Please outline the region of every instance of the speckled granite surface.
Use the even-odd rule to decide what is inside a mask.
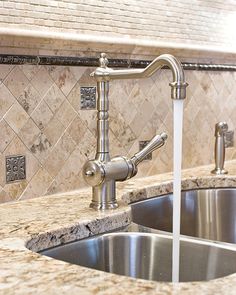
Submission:
[[[107,212],[96,212],[88,208],[91,196],[89,190],[85,190],[59,195],[45,197],[8,204],[0,205],[0,294],[107,294],[111,295],[126,294],[231,294],[236,294],[236,274],[212,281],[174,284],[132,279],[127,277],[115,275],[86,268],[45,257],[31,251],[38,250],[107,231],[129,224],[131,220],[131,214],[127,202],[143,199],[172,191],[172,174],[165,174],[139,179],[134,179],[118,185],[118,197],[120,205],[119,209]],[[236,187],[236,161],[231,161],[225,165],[230,174],[226,176],[213,176],[209,173],[211,166],[200,167],[183,171],[183,189],[187,189],[207,187]]]

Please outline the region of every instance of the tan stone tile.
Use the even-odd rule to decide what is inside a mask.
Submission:
[[[6,192],[8,198],[10,198],[12,200],[18,200],[25,189],[27,185],[28,184],[26,180],[21,180],[23,181],[6,184],[4,187],[4,191]]]
[[[136,139],[136,136],[131,128],[126,123],[124,119],[120,113],[116,114],[111,114],[110,127],[114,134],[121,143],[127,151]]]
[[[72,66],[71,65],[70,70],[73,74],[73,75],[77,81],[79,80],[87,69],[87,67],[80,67]],[[91,69],[90,67],[91,72],[93,71],[92,67]]]
[[[70,125],[67,130],[72,139],[78,144],[80,144],[83,137],[87,129],[86,125],[83,122],[80,118],[81,117],[77,116]]]
[[[93,135],[89,129],[87,129],[84,135],[81,139],[79,147],[82,154],[88,159],[94,159],[95,156],[96,146],[97,141],[95,136]]]
[[[145,99],[145,96],[140,87],[138,83],[133,87],[133,88],[129,96],[129,100],[136,106],[137,110],[140,110],[140,108]]]
[[[11,141],[15,135],[14,131],[12,129],[7,123],[4,119],[0,121],[0,139],[1,137],[0,144],[0,150],[2,153]]]
[[[73,121],[77,114],[76,112],[68,101],[67,102],[66,98],[58,110],[56,114],[57,119],[66,127],[68,127],[71,122]]]
[[[26,123],[29,118],[29,116],[25,111],[20,105],[18,102],[15,102],[8,112],[6,114],[4,117],[4,118],[13,130],[17,133],[19,133],[21,129]]]
[[[6,86],[16,98],[19,96],[29,83],[29,81],[22,71],[21,71],[19,67],[14,67],[14,68],[7,77],[4,81],[4,83]]]
[[[5,114],[8,111],[15,101],[15,99],[14,97],[7,88],[4,84],[0,84],[0,117],[2,118]]]
[[[40,70],[39,70],[31,81],[31,83],[39,93],[42,96],[46,95],[45,94],[49,89],[52,86],[53,82],[53,81],[47,71],[44,67],[41,67]]]
[[[4,203],[8,202],[13,201],[10,196],[11,195],[7,194],[3,189],[0,191],[0,204],[3,203]]]
[[[18,97],[18,101],[24,109],[28,114],[31,114],[40,101],[41,99],[41,97],[36,89],[30,84],[28,84],[28,85],[24,90],[20,96]]]
[[[42,133],[41,132],[34,142],[30,149],[30,150],[35,157],[43,164],[51,152],[52,148],[52,145],[45,135]]]
[[[43,99],[35,109],[31,115],[31,117],[39,128],[41,130],[43,130],[47,125],[49,123],[53,116],[53,113]]]
[[[35,141],[36,139],[39,135],[41,131],[40,130],[31,118],[30,118],[21,130],[20,129],[19,136],[24,144],[30,149]]]
[[[0,189],[5,186],[6,182],[6,163],[4,155],[0,154],[0,167],[1,171],[0,176],[0,184],[1,188]]]
[[[78,110],[78,115],[83,122],[89,129],[94,135],[96,135],[97,125],[97,111],[93,110],[80,110],[79,112]]]
[[[75,148],[75,143],[67,133],[65,133],[60,139],[54,147],[45,164],[45,167],[51,176],[55,176],[57,175],[67,159]]]
[[[13,65],[6,65],[2,64],[0,68],[0,82],[2,82],[14,67]]]
[[[67,97],[68,100],[76,111],[79,111],[80,109],[80,85],[81,84],[77,83],[76,84]]]
[[[59,109],[61,105],[64,101],[66,99],[64,95],[55,83],[54,83],[48,91],[44,97],[44,100],[47,104],[53,113],[54,113]]]
[[[81,175],[79,175],[80,172],[86,160],[86,158],[81,152],[79,147],[76,147],[62,167],[58,174],[49,188],[48,193],[53,194],[51,193],[63,192],[78,189],[78,188],[83,186],[83,180]]]
[[[59,120],[54,116],[50,121],[46,127],[45,128],[43,132],[48,140],[50,142],[53,147],[63,133],[65,129],[65,128]]]
[[[67,66],[63,67],[63,66],[60,67],[56,66],[52,66],[48,68],[48,71],[53,80],[54,80],[61,91],[67,96],[74,86],[77,81],[74,76],[72,70],[71,72],[71,68]]]
[[[49,174],[46,169],[42,168],[41,167],[37,173],[36,173],[31,181],[28,185],[24,192],[20,198],[21,200],[26,199],[33,198],[37,197],[42,196],[45,194],[53,179],[52,178]]]
[[[20,67],[24,74],[25,74],[29,81],[33,79],[34,77],[38,72],[41,68],[43,66],[39,65],[21,65]]]
[[[83,73],[78,81],[79,83],[79,85],[84,86],[96,86],[96,82],[94,78],[89,75],[94,71],[94,68],[87,68]]]

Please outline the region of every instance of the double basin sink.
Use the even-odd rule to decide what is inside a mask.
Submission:
[[[171,281],[172,265],[172,216],[173,194],[155,197],[150,199],[131,204],[133,223],[126,228],[120,229],[116,232],[108,233],[44,250],[39,253],[47,256],[74,264],[112,273],[150,280],[163,281]],[[180,281],[203,281],[222,277],[236,272],[236,189],[207,189],[182,192],[181,201],[181,227],[180,254]]]

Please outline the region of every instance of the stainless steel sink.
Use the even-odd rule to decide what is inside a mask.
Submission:
[[[171,255],[172,247],[172,240],[170,235],[155,234],[131,232],[120,232],[118,233],[111,233],[79,241],[42,251],[41,254],[57,259],[71,263],[99,270],[132,277],[160,281],[171,281],[171,269],[172,259]],[[195,281],[208,280],[228,275],[236,271],[236,252],[234,249],[226,248],[222,245],[219,245],[205,241],[196,241],[193,239],[184,238],[181,240],[180,277],[180,281]]]
[[[231,243],[236,243],[236,189],[231,189],[223,188],[221,189],[211,189],[197,190],[182,192],[181,203],[181,233],[184,235],[202,238],[206,239]],[[168,232],[172,232],[172,206],[173,194],[162,196],[131,204],[132,209],[133,221],[144,226]]]

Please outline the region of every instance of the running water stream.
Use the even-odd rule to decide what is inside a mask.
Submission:
[[[173,100],[173,122],[174,138],[173,143],[174,141],[173,148],[173,166],[174,174],[173,179],[174,177],[173,184],[173,234],[172,255],[172,282],[176,283],[179,282],[179,268],[180,246],[180,228],[181,206],[181,175],[182,153],[182,139],[183,117],[183,104],[184,100]]]

